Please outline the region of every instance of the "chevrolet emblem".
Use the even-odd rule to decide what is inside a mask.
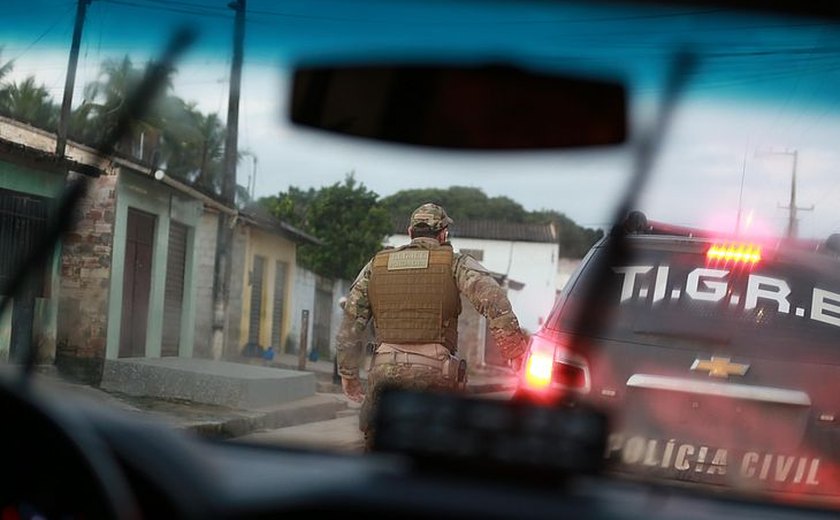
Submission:
[[[691,370],[696,371],[709,371],[709,376],[722,378],[726,378],[732,375],[744,376],[749,368],[748,364],[731,363],[730,358],[712,356],[710,360],[706,360],[696,359],[691,366]]]

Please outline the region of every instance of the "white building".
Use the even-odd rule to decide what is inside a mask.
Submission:
[[[577,269],[582,259],[580,258],[560,257],[557,266],[557,272],[556,285],[558,294],[565,290],[566,286],[570,279]]]

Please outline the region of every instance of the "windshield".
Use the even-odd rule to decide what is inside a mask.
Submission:
[[[407,245],[414,210],[428,202],[445,208],[453,254],[467,256],[503,290],[525,338],[575,330],[575,320],[561,312],[588,271],[580,261],[613,228],[617,209],[626,201],[653,220],[773,245],[779,256],[726,279],[744,299],[707,305],[717,280],[700,252],[647,249],[623,261],[588,309],[606,316],[599,338],[689,353],[681,377],[733,383],[690,367],[712,355],[753,367],[739,384],[808,394],[808,409],[790,420],[820,438],[800,465],[799,436],[785,447],[747,448],[730,467],[796,495],[840,496],[835,390],[840,306],[835,233],[840,233],[840,150],[840,25],[823,19],[730,11],[719,7],[560,2],[337,0],[275,1],[33,0],[3,6],[0,43],[0,283],[8,288],[58,218],[73,226],[30,267],[0,316],[0,360],[16,366],[29,356],[39,374],[123,408],[150,414],[183,428],[236,440],[362,452],[359,405],[348,398],[341,377],[356,370],[363,385],[382,338],[417,326],[416,316],[358,320],[358,363],[342,372],[337,347],[364,268],[378,251]],[[627,89],[627,142],[616,145],[566,149],[496,151],[424,148],[324,133],[291,123],[292,84],[296,67],[356,64],[508,65],[541,74],[607,81]],[[432,338],[466,361],[467,386],[489,398],[510,398],[518,376],[482,299],[465,296],[445,304],[460,312],[454,341],[449,321]],[[657,373],[629,367],[611,384],[594,357],[586,363],[588,395],[623,397],[636,375],[677,377],[677,367]],[[685,295],[664,308],[651,305],[658,267],[670,266],[668,289],[695,280],[700,302]],[[785,365],[815,370],[818,389],[784,379]],[[62,214],[61,195],[79,178],[87,188],[72,212]],[[651,287],[649,296],[623,299],[633,266],[652,267],[632,279]],[[409,255],[387,266],[408,272],[434,261]],[[304,402],[311,420],[292,420],[283,409]],[[438,279],[424,278],[420,298],[432,298]],[[683,484],[696,469],[671,464]],[[785,255],[791,241],[813,260]],[[634,358],[604,346],[597,357]],[[680,429],[692,451],[703,441]],[[375,100],[376,91],[359,91],[353,100]],[[765,470],[751,456],[775,456]],[[150,70],[161,80],[143,94]],[[373,303],[400,309],[400,297]],[[757,358],[778,363],[762,373]],[[750,308],[749,287],[761,294]],[[172,40],[186,27],[182,48]],[[309,431],[282,428],[315,423]]]

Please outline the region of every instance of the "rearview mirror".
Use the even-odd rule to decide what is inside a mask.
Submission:
[[[576,148],[624,143],[627,134],[626,91],[620,83],[542,74],[509,66],[491,65],[473,67],[425,65],[352,65],[337,67],[302,67],[295,70],[292,84],[291,121],[296,124],[340,134],[389,142],[452,149],[520,150]]]

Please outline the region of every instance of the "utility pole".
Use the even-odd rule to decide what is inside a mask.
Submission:
[[[77,0],[77,5],[74,29],[64,89],[62,106],[61,108],[57,131],[56,154],[60,159],[64,156],[68,131],[68,127],[73,95],[81,37],[87,7],[93,0]]]
[[[236,171],[238,155],[238,126],[244,39],[246,0],[234,0],[227,5],[235,11],[233,43],[233,54],[229,92],[229,103],[226,124],[226,138],[224,154],[224,166],[221,197],[223,203],[230,207],[235,207]],[[220,212],[218,218],[218,228],[216,248],[214,278],[214,312],[212,354],[214,359],[220,359],[224,353],[225,343],[225,332],[228,319],[228,305],[231,274],[231,254],[235,221],[226,213]]]
[[[787,238],[796,238],[798,235],[798,211],[812,211],[815,206],[805,207],[798,207],[796,204],[796,181],[798,157],[798,150],[786,151],[780,152],[763,152],[762,155],[784,155],[791,156],[793,160],[792,167],[790,198],[788,206],[783,206],[779,204],[779,209],[787,209],[789,212],[789,216],[787,234]]]

